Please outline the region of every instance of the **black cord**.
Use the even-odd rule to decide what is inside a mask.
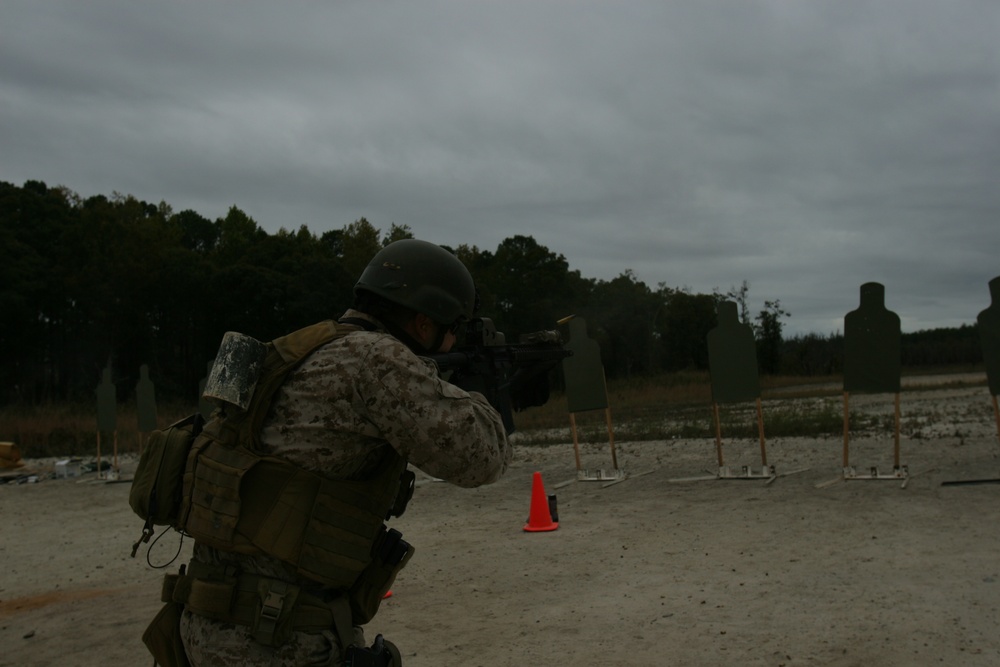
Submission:
[[[151,562],[150,558],[153,547],[161,538],[169,532],[168,530],[163,532],[148,546],[146,559],[148,565],[154,569],[163,569],[168,567],[174,563],[180,555],[182,549],[185,532],[177,530],[180,536],[177,551],[173,557],[169,561],[162,565],[155,565]]]

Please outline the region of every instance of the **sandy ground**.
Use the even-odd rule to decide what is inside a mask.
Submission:
[[[407,667],[538,665],[1000,665],[1000,484],[941,485],[943,481],[1000,478],[996,422],[986,388],[903,392],[901,462],[909,468],[909,480],[841,480],[842,440],[838,434],[818,439],[776,439],[768,442],[768,457],[780,476],[775,479],[678,481],[717,470],[714,441],[617,442],[619,464],[631,477],[615,485],[578,480],[568,425],[565,446],[519,447],[514,465],[498,484],[470,491],[423,479],[405,516],[394,523],[418,549],[368,633],[382,632],[401,647]],[[91,475],[0,486],[0,647],[0,665],[151,665],[139,636],[157,610],[161,571],[128,556],[141,524],[127,505],[128,484],[99,482]],[[851,464],[892,470],[892,431],[851,435]],[[525,533],[535,470],[558,501],[559,529],[551,532]],[[758,442],[725,441],[726,464],[761,464]],[[607,443],[585,445],[583,468],[611,468]],[[892,414],[892,396],[852,397],[852,409]],[[153,564],[167,563],[178,549],[178,534],[168,532],[149,554]],[[51,461],[28,461],[42,472]],[[122,460],[126,477],[135,462]]]

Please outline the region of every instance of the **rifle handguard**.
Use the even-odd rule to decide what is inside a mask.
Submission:
[[[529,407],[545,405],[549,398],[548,372],[573,352],[562,347],[562,338],[558,331],[540,331],[520,336],[517,344],[506,344],[504,334],[498,332],[489,318],[480,318],[467,323],[461,344],[449,352],[430,356],[447,380],[462,389],[481,393],[500,414],[508,434],[514,432],[512,413]]]

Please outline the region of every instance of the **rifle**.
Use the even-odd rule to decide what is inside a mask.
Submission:
[[[545,404],[549,397],[548,372],[565,358],[571,356],[572,352],[563,348],[559,331],[542,331],[520,335],[518,344],[506,344],[504,334],[498,331],[490,318],[476,318],[466,324],[464,334],[459,337],[460,343],[449,352],[428,355],[438,366],[444,379],[467,391],[481,392],[500,414],[508,435],[514,432],[512,412]]]

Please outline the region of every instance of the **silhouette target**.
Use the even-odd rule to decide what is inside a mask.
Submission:
[[[979,313],[977,321],[980,334],[983,357],[988,380],[989,390],[992,396],[1000,396],[1000,275],[989,282],[989,287],[991,295],[991,305]]]
[[[845,329],[844,392],[896,393],[900,392],[901,358],[901,333],[899,316],[884,307],[885,287],[878,283],[870,282],[862,285],[860,289],[861,298],[859,308],[845,315]]]
[[[101,385],[96,388],[97,402],[97,412],[98,432],[111,433],[117,431],[116,418],[116,388],[111,379],[112,369],[108,367],[103,370]]]
[[[146,433],[157,429],[157,417],[154,385],[150,378],[148,365],[143,364],[140,368],[140,379],[136,387],[137,401],[137,412],[138,428],[140,432]]]
[[[739,322],[736,302],[724,301],[718,305],[718,326],[708,332],[709,363],[713,402],[718,403],[734,403],[752,401],[760,396],[759,378],[756,355],[756,346],[753,332],[750,326]]]
[[[569,321],[570,338],[566,347],[574,353],[563,361],[563,367],[569,413],[608,408],[607,392],[604,371],[601,360],[599,343],[587,336],[586,321],[578,317]]]

